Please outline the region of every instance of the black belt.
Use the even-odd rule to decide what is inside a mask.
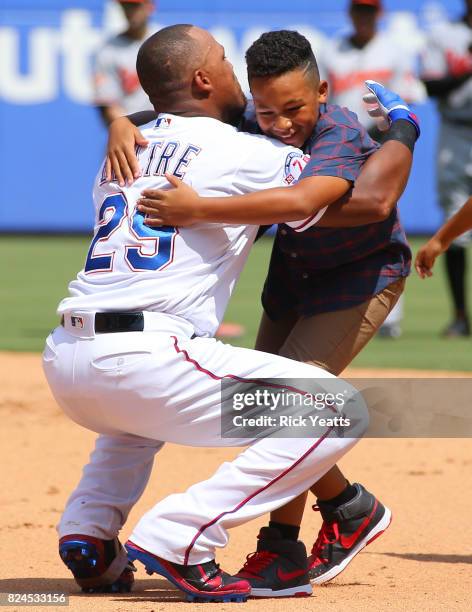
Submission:
[[[96,313],[95,316],[94,327],[95,333],[109,333],[130,332],[134,331],[136,332],[144,330],[144,312],[110,312],[108,313]],[[61,325],[64,326],[64,315],[61,318]]]
[[[144,313],[142,312],[117,312],[95,313],[94,329],[96,334],[105,333],[136,332],[144,331]],[[61,318],[61,325],[64,326],[64,315]],[[195,338],[196,334],[193,334],[191,339]]]

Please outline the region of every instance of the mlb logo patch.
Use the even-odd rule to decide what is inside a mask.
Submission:
[[[168,117],[159,117],[156,122],[155,127],[158,128],[169,128],[171,124],[172,120],[172,118]]]
[[[83,317],[77,316],[71,316],[71,326],[79,329],[83,329],[84,327],[84,322]]]
[[[285,162],[284,173],[284,180],[285,184],[290,185],[298,180],[309,158],[300,152],[293,152],[293,151],[288,154]]]

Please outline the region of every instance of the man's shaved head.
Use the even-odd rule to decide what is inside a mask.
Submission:
[[[179,24],[164,28],[145,41],[139,51],[137,58],[137,71],[141,85],[152,101],[166,101],[174,97],[181,90],[187,86],[193,71],[202,59],[202,46],[197,37],[190,35],[196,28],[188,24]]]
[[[224,49],[207,30],[188,24],[180,24],[163,28],[144,42],[139,51],[137,59],[137,72],[142,86],[157,111],[161,111],[190,116],[210,116],[235,124],[240,118],[245,106],[245,97],[236,78],[231,64],[226,60]]]

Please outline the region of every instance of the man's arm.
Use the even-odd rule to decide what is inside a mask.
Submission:
[[[369,159],[364,166],[352,190],[344,197],[330,206],[322,217],[317,223],[317,227],[353,227],[382,221],[389,217],[406,187],[412,164],[413,155],[411,149],[404,143],[406,139],[415,139],[414,127],[407,122],[398,121],[392,134],[392,139],[382,145]]]
[[[453,91],[464,84],[468,80],[472,77],[472,71],[469,71],[459,76],[448,75],[441,78],[425,78],[423,81],[425,85],[428,95],[432,97],[445,97]]]
[[[472,77],[472,55],[470,52],[458,53],[450,48],[450,38],[453,37],[455,30],[446,25],[446,29],[437,31],[432,33],[422,54],[422,80],[426,87],[429,96],[438,98],[445,97],[464,84],[468,79]]]
[[[123,116],[124,111],[120,105],[114,104],[108,105],[97,105],[96,107],[107,129],[113,121]]]
[[[420,277],[423,278],[432,276],[432,271],[436,258],[442,253],[448,249],[453,240],[465,232],[472,229],[472,196],[458,212],[447,221],[436,233],[418,252],[415,262],[415,268]]]
[[[364,97],[365,101],[375,105],[368,112],[374,117],[382,119],[391,124],[381,148],[371,156],[364,166],[355,184],[354,188],[348,195],[329,207],[321,219],[316,223],[320,227],[353,227],[383,221],[391,214],[406,186],[411,168],[414,145],[420,133],[418,120],[399,96],[373,81],[365,81],[371,93]]]
[[[116,65],[114,54],[114,47],[106,46],[99,51],[96,59],[94,81],[94,94],[96,107],[107,129],[112,121],[119,117],[123,116],[124,110],[120,102],[123,93],[117,76]]]

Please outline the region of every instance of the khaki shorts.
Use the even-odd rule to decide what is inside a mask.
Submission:
[[[297,318],[290,316],[274,322],[263,312],[256,343],[256,349],[318,366],[336,375],[340,374],[376,333],[397,302],[404,289],[406,279],[402,278],[394,282],[369,300],[353,308],[324,313],[310,317]]]

